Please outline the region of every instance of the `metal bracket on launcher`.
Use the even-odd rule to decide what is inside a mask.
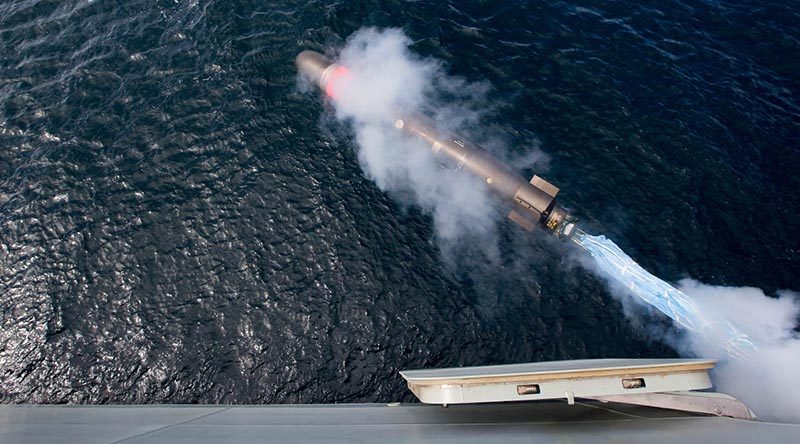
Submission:
[[[711,392],[672,392],[614,395],[585,398],[606,402],[613,402],[645,406],[683,411],[748,420],[753,420],[757,419],[756,415],[743,403],[737,399],[724,394]]]

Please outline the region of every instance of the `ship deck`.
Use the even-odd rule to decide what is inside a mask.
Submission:
[[[392,405],[374,404],[229,406],[218,405],[66,406],[0,405],[0,443],[78,443],[82,444],[205,443],[361,443],[370,442],[393,443],[429,442],[438,443],[546,443],[551,442],[596,443],[602,442],[655,444],[680,442],[703,443],[800,442],[800,425],[781,424],[696,415],[683,412],[622,404],[578,400],[574,405],[556,401],[440,406],[413,404]]]

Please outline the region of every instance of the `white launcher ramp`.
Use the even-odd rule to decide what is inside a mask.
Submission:
[[[708,372],[717,361],[705,359],[598,359],[561,361],[477,367],[411,370],[401,372],[412,392],[424,403],[444,405],[520,401],[535,401],[564,399],[571,405],[578,398],[642,405],[745,419],[755,419],[754,415],[743,403],[729,396],[711,392],[696,392],[713,387]]]

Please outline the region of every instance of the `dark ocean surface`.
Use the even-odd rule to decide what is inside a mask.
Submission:
[[[581,218],[588,231],[608,235],[649,270],[670,281],[689,276],[709,284],[800,290],[800,4],[795,1],[446,2],[105,1],[3,0],[0,11],[0,401],[50,403],[185,403],[384,402],[411,399],[398,369],[600,357],[669,357],[677,354],[624,317],[622,307],[599,280],[570,260],[568,248],[539,233],[531,237],[509,223],[501,223],[501,264],[488,266],[466,256],[446,258],[435,239],[430,216],[401,205],[363,176],[349,131],[322,123],[331,110],[316,93],[299,93],[293,61],[300,50],[335,51],[351,33],[365,26],[401,27],[414,42],[413,51],[443,60],[449,73],[493,85],[485,128],[508,141],[510,155],[535,139],[550,157],[549,167],[537,172],[561,188],[560,200]]]

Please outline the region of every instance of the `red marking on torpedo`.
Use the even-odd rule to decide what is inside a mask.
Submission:
[[[331,73],[329,78],[325,86],[325,90],[326,94],[332,98],[336,99],[340,91],[339,90],[343,80],[346,81],[349,76],[349,71],[346,67],[339,66],[334,69]]]

